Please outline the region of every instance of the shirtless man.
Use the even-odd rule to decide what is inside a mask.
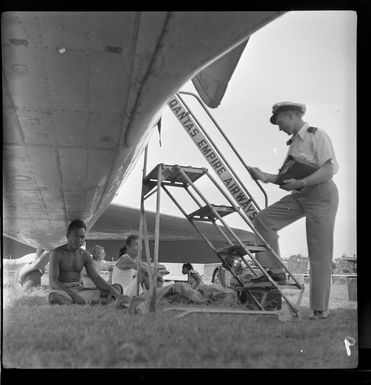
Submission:
[[[68,242],[64,245],[52,250],[49,257],[49,282],[52,289],[47,298],[49,304],[94,304],[110,302],[114,297],[118,302],[122,301],[120,293],[112,286],[107,283],[95,270],[93,264],[92,259],[88,252],[81,248],[84,243],[86,236],[86,226],[84,222],[80,220],[76,220],[70,223],[66,234]],[[93,289],[83,288],[81,282],[81,271],[84,266],[87,274],[97,287]]]

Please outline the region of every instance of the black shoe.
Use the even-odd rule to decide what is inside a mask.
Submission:
[[[326,319],[328,316],[328,311],[324,310],[322,310],[324,311],[314,310],[312,314],[309,318],[315,320],[322,319]]]
[[[286,275],[284,272],[276,273],[271,272],[270,268],[269,270],[268,268],[266,271],[274,281],[278,284],[283,285],[287,284]],[[270,282],[266,276],[265,275],[259,276],[261,277],[251,279],[249,282],[254,283]]]

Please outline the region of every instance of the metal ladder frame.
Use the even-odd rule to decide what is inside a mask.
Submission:
[[[207,108],[198,96],[190,92],[180,91],[168,102],[168,106],[172,111],[172,102],[181,103],[186,112],[186,115],[191,116],[195,123],[196,128],[201,132],[203,136],[207,138],[216,154],[220,157],[225,164],[227,170],[235,179],[239,184],[241,188],[247,195],[250,199],[250,201],[255,207],[257,212],[259,212],[260,208],[240,179],[228,162],[225,159],[223,155],[197,119],[192,111],[179,94],[179,93],[190,95],[195,97],[211,119],[231,147],[234,152],[247,170],[249,168],[244,161],[210,113]],[[280,258],[267,241],[258,233],[250,219],[244,211],[247,224],[265,246],[267,250],[271,252],[275,259],[280,265],[290,276],[299,288],[302,286],[297,279],[293,276],[282,262]],[[258,181],[253,179],[265,195],[265,202],[267,205],[267,194]],[[209,177],[214,181],[214,183],[222,193],[224,195],[225,193],[215,181],[209,173]],[[182,125],[184,126],[184,124],[174,111],[173,111]],[[264,271],[266,277],[271,281],[270,276]],[[231,204],[235,205],[228,197],[227,198]],[[229,191],[232,196],[234,195]]]
[[[147,199],[156,192],[157,194],[156,217],[159,213],[160,207],[160,201],[159,199],[161,187],[163,189],[209,246],[217,255],[223,263],[223,260],[218,253],[218,249],[215,248],[199,227],[191,217],[193,213],[187,214],[179,203],[166,187],[183,187],[200,208],[204,207],[191,192],[188,186],[191,186],[199,196],[211,210],[216,218],[209,220],[231,246],[235,244],[216,223],[218,219],[236,242],[246,253],[258,268],[268,279],[273,287],[275,287],[285,300],[288,306],[283,308],[287,314],[287,310],[291,312],[300,318],[297,308],[291,302],[282,291],[279,286],[268,274],[260,263],[258,262],[249,249],[237,236],[210,202],[205,197],[190,178],[183,170],[189,168],[200,170],[200,176],[207,175],[228,201],[232,205],[233,211],[239,213],[243,220],[250,225],[246,214],[239,209],[211,176],[206,168],[184,167],[177,165],[172,166],[159,164],[143,179],[143,183],[148,185],[147,191],[143,191],[142,197],[143,201]],[[265,310],[259,302],[229,266],[227,265],[228,269],[241,286],[246,288],[249,295],[252,300],[261,310],[252,312],[251,314],[275,314],[282,317],[282,311],[273,312]],[[171,166],[174,171],[181,174],[186,183],[169,183],[163,175],[163,170],[169,169]],[[295,280],[296,284],[292,285],[284,285],[293,288],[295,287],[300,289],[299,297],[296,306],[300,305],[304,289],[304,285],[299,284],[296,280],[283,264],[282,264],[291,277]],[[256,275],[249,263],[245,260],[244,255],[240,257],[256,277]],[[156,225],[155,236],[158,243],[159,229],[159,221]],[[148,178],[152,174],[157,175],[157,178]],[[251,290],[252,289],[260,286],[250,286]],[[253,231],[257,232],[252,225]]]
[[[172,103],[180,104],[184,110],[182,116],[190,115],[196,124],[197,129],[201,131],[203,136],[209,141],[208,145],[224,163],[225,168],[229,174],[233,175],[233,182],[237,181],[236,185],[249,197],[248,203],[256,212],[260,211],[258,204],[251,195],[217,147],[195,116],[180,94],[189,95],[195,97],[244,166],[248,172],[249,168],[210,113],[204,104],[198,96],[190,92],[180,91],[168,103],[170,109],[172,109]],[[147,262],[149,257],[148,236],[146,228],[145,212],[144,207],[144,200],[157,191],[156,219],[155,240],[155,264],[154,269],[157,266],[159,242],[159,224],[160,194],[161,186],[173,201],[190,222],[195,229],[218,256],[223,261],[218,252],[198,227],[172,195],[165,186],[168,184],[161,182],[167,178],[162,178],[162,170],[163,164],[159,164],[158,166],[156,183],[152,182],[151,191],[144,192],[146,161],[146,155],[145,158],[145,165],[143,171],[143,179],[141,203],[140,237],[146,239],[146,248]],[[254,257],[247,246],[242,243],[218,213],[202,194],[194,185],[194,184],[181,169],[181,167],[176,165],[181,172],[188,185],[193,187],[196,192],[213,212],[214,218],[211,222],[218,230],[227,242],[231,245],[235,245],[215,222],[219,220],[236,241],[238,245],[242,248],[262,273],[268,280],[282,295],[291,311],[299,317],[298,311],[291,303],[263,267]],[[292,286],[300,289],[300,294],[297,302],[297,306],[300,304],[304,289],[304,285],[300,284],[283,263],[280,258],[270,245],[257,231],[248,215],[235,204],[209,173],[207,169],[204,169],[209,178],[229,202],[232,205],[233,211],[238,212],[242,218],[264,245],[265,249],[271,252],[275,259],[294,282]],[[183,185],[188,193],[201,209],[202,206],[197,199],[191,192],[188,187]],[[265,198],[265,207],[268,203],[267,194],[258,181],[253,179],[263,193]],[[243,286],[241,281],[227,263],[227,268],[235,279]],[[248,290],[248,293],[258,307],[264,312],[260,304]],[[241,258],[252,272],[255,276],[257,275],[242,255]],[[155,298],[155,278],[154,278],[152,290]],[[177,114],[173,111],[182,125],[186,128]]]

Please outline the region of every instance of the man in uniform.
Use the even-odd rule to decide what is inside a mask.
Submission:
[[[280,184],[280,188],[292,192],[260,212],[254,220],[255,227],[258,232],[272,247],[275,252],[279,255],[278,237],[277,232],[286,226],[301,218],[306,216],[306,229],[307,241],[310,264],[310,307],[313,312],[310,318],[315,319],[323,319],[327,317],[331,282],[334,225],[338,204],[338,190],[332,178],[339,168],[336,159],[332,144],[327,134],[320,128],[311,127],[301,119],[307,109],[304,104],[288,102],[282,102],[274,105],[270,122],[292,137],[287,143],[289,148],[286,160],[280,172],[290,161],[313,170],[307,177],[289,177],[278,183],[282,172],[278,174],[270,174],[262,171],[258,168],[251,168],[249,171],[253,178],[268,183],[275,183]],[[286,279],[283,268],[270,251],[257,253],[257,259],[277,283],[285,283]],[[261,280],[267,279],[264,275]]]
[[[66,234],[68,242],[64,245],[52,250],[49,257],[49,282],[52,290],[47,297],[48,303],[53,304],[93,304],[106,303],[116,299],[116,304],[121,306],[120,302],[124,299],[117,290],[106,282],[98,273],[94,268],[92,259],[89,253],[82,248],[86,237],[86,226],[84,222],[80,220],[76,220],[70,223]],[[81,271],[84,266],[88,275],[97,288],[94,289],[83,288],[81,282]]]

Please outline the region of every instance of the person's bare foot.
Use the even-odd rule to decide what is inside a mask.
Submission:
[[[125,295],[120,295],[122,296],[117,297],[115,304],[115,307],[118,308],[123,308],[125,309],[129,307],[130,303],[130,297]]]
[[[48,299],[48,303],[52,305],[58,304],[59,305],[72,304],[72,300],[73,299],[69,300],[66,298],[57,294],[58,293],[50,293]]]
[[[133,297],[130,302],[129,310],[129,314],[133,315],[134,314],[141,313],[143,312],[143,308],[145,304],[145,298],[143,297],[137,296],[139,297]]]
[[[93,300],[90,302],[89,303],[90,306],[103,305],[105,305],[107,302],[108,301],[104,298],[100,298],[102,299],[97,299]]]

